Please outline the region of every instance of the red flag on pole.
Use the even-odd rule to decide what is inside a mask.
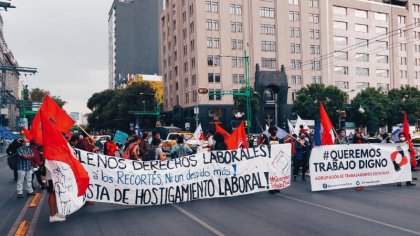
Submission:
[[[40,114],[42,126],[43,140],[44,147],[43,148],[44,155],[47,160],[61,162],[66,164],[70,167],[72,171],[77,184],[78,191],[77,196],[81,196],[85,193],[87,188],[89,184],[89,177],[86,171],[79,161],[76,158],[72,149],[56,125],[54,125],[50,118],[45,115],[43,111],[38,114]]]
[[[247,140],[246,133],[245,129],[244,122],[241,122],[241,123],[232,133],[225,141],[225,142],[227,146],[228,150],[235,150],[241,147],[241,146],[244,148],[248,148],[249,146]]]
[[[215,131],[220,133],[224,136],[225,140],[225,143],[226,141],[229,137],[231,135],[218,124],[216,122],[215,127]]]
[[[24,127],[22,127],[22,132],[26,138],[27,139],[30,141],[34,140],[33,139],[33,136],[30,130],[29,130]]]
[[[59,131],[67,133],[69,129],[73,126],[75,122],[62,108],[57,105],[51,97],[46,96],[38,112],[35,116],[32,123],[31,128],[31,133],[35,142],[39,145],[43,145],[43,138],[41,125],[41,121],[40,112],[42,111],[55,125]]]
[[[404,114],[403,131],[405,134],[406,140],[409,146],[410,152],[410,163],[412,167],[416,167],[417,162],[416,159],[414,148],[413,143],[412,145],[411,138],[409,129],[409,125],[407,115],[405,111]]]
[[[331,122],[325,109],[324,108],[322,103],[320,103],[320,110],[321,130],[321,135],[322,145],[333,145],[335,141],[334,128]]]

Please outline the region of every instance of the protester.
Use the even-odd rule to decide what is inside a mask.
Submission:
[[[139,146],[141,142],[141,140],[140,138],[136,136],[133,140],[133,141],[130,145],[130,146],[125,150],[129,152],[129,156],[131,160],[142,160],[139,154]]]
[[[380,140],[376,137],[375,138],[375,134],[373,133],[369,133],[369,135],[367,139],[367,142],[370,143],[379,143],[382,141]]]
[[[395,143],[407,143],[406,134],[403,132],[399,133],[398,136],[399,140]],[[410,182],[412,181],[407,181],[406,184],[406,186],[414,186],[417,184]],[[401,186],[401,182],[400,182],[396,184],[398,185],[396,186]],[[410,164],[411,166],[411,161]]]
[[[259,136],[258,145],[269,145],[268,137],[264,134],[262,134]]]
[[[19,198],[23,198],[23,185],[25,184],[26,186],[27,196],[32,196],[36,194],[33,192],[32,183],[32,169],[31,160],[34,156],[30,148],[30,144],[28,139],[24,139],[20,148],[18,148],[17,152],[19,156],[17,162],[17,170],[18,174],[17,187],[17,197]]]
[[[353,143],[356,144],[361,144],[366,143],[362,136],[362,134],[358,132],[359,133],[355,133],[353,137]]]
[[[349,141],[346,136],[346,132],[343,128],[339,133],[339,136],[337,137],[336,144],[349,144]]]
[[[54,186],[54,183],[53,183],[50,171],[47,168],[46,173],[47,186],[48,198],[48,204],[50,213],[49,222],[51,223],[58,222],[62,222],[66,220],[65,216],[58,214],[57,204]],[[93,202],[89,202],[89,204],[93,205],[94,204]]]
[[[285,142],[277,137],[277,131],[278,131],[277,127],[273,127],[275,126],[271,127],[270,127],[268,131],[270,136],[268,138],[269,144],[272,145],[284,143]]]
[[[103,146],[103,154],[105,155],[109,155],[108,152],[108,145],[111,141],[112,142],[110,137],[108,137],[107,136],[106,141]]]
[[[33,154],[33,158],[31,160],[31,164],[34,169],[34,173],[32,175],[32,183],[33,181],[33,177],[36,176],[38,182],[40,187],[38,188],[43,189],[47,188],[46,187],[46,184],[44,183],[43,178],[45,175],[45,170],[44,161],[40,154],[39,150],[38,149],[39,147],[34,143],[36,142],[32,141],[30,143],[30,148]]]
[[[293,181],[296,181],[300,167],[302,170],[302,181],[306,181],[306,175],[308,158],[310,154],[311,147],[309,142],[305,139],[305,136],[302,132],[298,140],[297,137],[294,133],[293,137],[297,140],[295,140],[295,154],[293,157]]]
[[[160,132],[156,130],[152,132],[152,137],[153,138],[149,139],[149,144],[152,144],[153,139],[160,139],[158,140],[162,141],[161,138]]]
[[[7,155],[9,156],[8,158],[8,162],[10,169],[12,169],[14,173],[14,180],[16,181],[18,180],[17,163],[18,156],[17,155],[17,150],[21,147],[22,143],[23,140],[20,138],[13,140],[13,142],[9,144],[9,145],[6,150]]]
[[[109,156],[115,156],[116,154],[116,150],[117,152],[118,148],[115,142],[113,142],[111,138],[108,138],[107,141],[104,146],[104,154]],[[105,153],[106,151],[106,154]]]
[[[90,138],[85,132],[83,135],[83,139],[78,142],[76,148],[89,152],[95,152],[99,150],[92,142],[93,142]]]
[[[214,144],[214,140],[213,135],[214,137],[214,131],[212,130],[208,130],[207,133],[206,140],[207,138],[208,146],[212,147]]]
[[[166,160],[166,158],[161,146],[161,141],[159,137],[159,139],[155,136],[152,140],[152,145],[154,150],[155,156],[154,160],[162,160],[160,161]],[[160,135],[159,136],[160,138]]]
[[[300,125],[299,128],[300,128],[299,131],[299,135],[300,137],[303,133],[305,135],[307,131],[304,127],[304,125]]]
[[[181,135],[179,135],[177,139],[177,143],[172,149],[170,153],[171,155],[171,159],[175,159],[176,158],[185,156],[190,155],[193,153],[192,149],[186,144],[184,142],[184,137]]]
[[[214,144],[212,150],[227,150],[227,147],[225,143],[225,139],[223,135],[219,132],[215,132],[213,136],[214,140]]]
[[[387,133],[385,133],[382,135],[383,141],[382,139],[381,143],[395,143],[392,141],[392,137]]]

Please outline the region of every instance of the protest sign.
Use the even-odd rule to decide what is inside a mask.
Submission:
[[[291,147],[289,143],[280,145],[264,146],[254,148],[225,151],[204,152],[167,161],[136,161],[107,156],[95,153],[90,153],[76,149],[76,155],[90,176],[90,183],[85,195],[86,200],[100,202],[130,205],[156,205],[177,203],[200,199],[237,196],[275,189],[282,189],[290,186]]]
[[[113,142],[118,143],[122,145],[124,145],[128,137],[128,134],[124,132],[117,130],[114,136]]]
[[[317,191],[328,190],[366,186],[379,185],[406,181],[410,181],[412,177],[409,157],[408,146],[405,144],[354,144],[350,145],[332,145],[315,147],[312,151],[310,159],[310,167],[311,185],[312,191]]]

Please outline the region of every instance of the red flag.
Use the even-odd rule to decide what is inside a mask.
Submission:
[[[46,96],[38,112],[35,116],[32,123],[31,128],[31,132],[35,142],[39,145],[43,145],[43,138],[41,126],[41,120],[40,113],[41,111],[53,122],[60,132],[66,132],[73,126],[75,122],[62,108],[57,105],[51,97]]]
[[[43,140],[44,147],[43,150],[45,158],[48,160],[61,162],[67,164],[71,169],[74,175],[77,184],[78,190],[77,196],[80,197],[85,193],[87,188],[89,184],[89,177],[86,171],[79,161],[76,158],[72,149],[67,142],[56,125],[54,125],[50,118],[45,115],[43,111],[38,114],[40,114],[42,126]]]
[[[320,117],[322,130],[321,133],[322,145],[333,145],[335,141],[334,128],[329,118],[327,113],[324,108],[322,103],[320,103]]]
[[[225,142],[227,146],[228,150],[235,150],[242,146],[244,148],[248,148],[249,146],[247,140],[245,129],[244,122],[241,122],[241,123],[232,133],[225,141]]]
[[[218,124],[216,122],[215,127],[215,131],[220,133],[224,136],[225,140],[225,143],[226,141],[229,137],[231,135]]]
[[[404,114],[403,131],[405,134],[406,140],[409,146],[410,152],[410,163],[412,167],[416,167],[416,161],[415,150],[411,141],[411,138],[409,129],[409,125],[407,115],[405,111]]]
[[[30,141],[34,140],[33,139],[33,136],[30,130],[26,129],[27,128],[22,127],[22,131],[24,135],[26,138],[27,139]]]

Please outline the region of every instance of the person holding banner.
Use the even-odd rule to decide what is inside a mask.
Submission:
[[[277,135],[277,131],[278,131],[277,127],[271,126],[273,127],[270,127],[268,131],[270,136],[268,138],[269,144],[272,145],[276,144],[280,144],[284,143],[284,141],[278,138]]]
[[[311,148],[310,144],[305,138],[304,132],[303,134],[302,132],[298,140],[296,134],[293,135],[296,140],[295,143],[295,154],[293,160],[293,181],[296,181],[298,174],[300,168],[302,168],[302,181],[306,181],[306,175],[308,158],[310,154]]]
[[[407,143],[406,136],[404,132],[400,132],[398,136],[399,140],[395,143]],[[411,182],[412,181],[407,181],[406,184],[406,186],[416,186],[416,184]],[[401,186],[402,185],[400,181],[398,184],[397,182],[397,186]],[[411,162],[410,163],[411,165]]]

